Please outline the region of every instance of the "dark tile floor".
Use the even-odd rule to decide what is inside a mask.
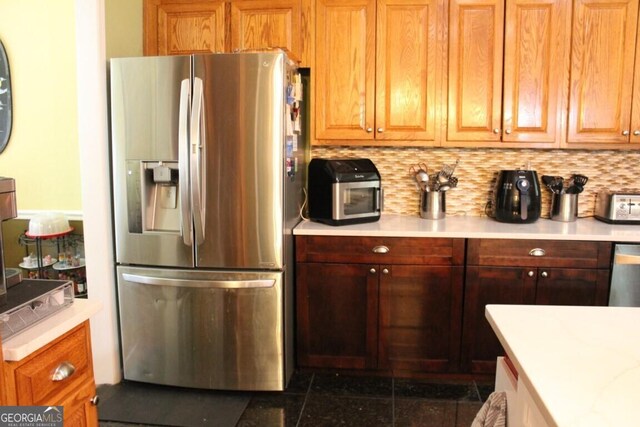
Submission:
[[[399,426],[451,427],[470,426],[477,412],[493,389],[493,384],[470,381],[448,382],[329,374],[295,373],[285,392],[255,392],[236,427],[273,427],[283,426],[292,427],[343,426],[356,427]],[[128,424],[106,422],[100,422],[100,426],[107,427],[132,426]]]

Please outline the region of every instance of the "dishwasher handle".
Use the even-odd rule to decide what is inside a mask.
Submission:
[[[275,280],[271,279],[245,280],[203,280],[179,279],[139,275],[135,274],[123,273],[122,275],[123,279],[129,282],[148,285],[200,288],[234,289],[269,288],[275,286]]]
[[[640,265],[640,255],[636,255],[628,254],[616,253],[614,259],[614,264],[623,265]]]

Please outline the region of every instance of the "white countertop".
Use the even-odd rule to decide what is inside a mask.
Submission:
[[[103,304],[98,301],[76,298],[71,305],[39,323],[13,336],[7,340],[2,342],[3,357],[5,361],[17,361],[22,359],[75,327],[91,317],[101,309]]]
[[[310,221],[303,221],[293,231],[295,235],[359,236],[402,237],[437,237],[460,238],[488,238],[574,240],[623,242],[640,242],[640,225],[613,225],[591,218],[584,218],[571,222],[562,222],[542,219],[530,224],[518,224],[502,223],[487,217],[450,216],[440,220],[429,220],[414,216],[391,214],[383,214],[379,221],[353,225],[333,226]]]
[[[638,397],[640,376],[640,308],[611,307],[526,306],[520,305],[486,305],[486,316],[541,412],[549,424],[563,427],[610,426],[620,427],[640,425],[640,408]]]

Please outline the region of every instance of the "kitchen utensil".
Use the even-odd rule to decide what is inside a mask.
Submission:
[[[579,174],[575,174],[572,178],[572,188],[574,189],[570,192],[573,194],[578,194],[582,192],[584,188],[584,187],[588,181],[588,177]]]
[[[418,189],[424,191],[428,191],[429,176],[427,172],[426,164],[422,163],[417,165],[413,165],[409,168],[411,172],[414,176]]]
[[[588,177],[578,174],[572,175],[572,177],[565,191],[568,194],[578,194],[582,192],[584,188],[584,185],[588,182]]]
[[[558,194],[562,194],[564,190],[564,180],[563,178],[559,176],[555,176],[552,183],[549,187],[553,193]]]
[[[460,160],[456,160],[456,163],[453,165],[443,164],[442,168],[438,174],[438,180],[440,184],[444,184],[448,182],[450,177],[452,176],[459,161]]]
[[[541,178],[542,181],[544,185],[551,189],[552,183],[553,185],[554,178],[553,176],[543,175]]]
[[[428,183],[429,179],[429,175],[428,174],[425,170],[421,169],[416,173],[416,181],[419,183]]]
[[[585,176],[580,174],[575,174],[573,177],[573,181],[575,185],[578,185],[584,187],[588,181],[588,177]]]

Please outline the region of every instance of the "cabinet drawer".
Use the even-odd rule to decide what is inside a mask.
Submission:
[[[90,356],[89,329],[85,323],[59,338],[50,345],[30,356],[28,361],[16,362],[17,368],[13,371],[18,403],[20,405],[50,405],[59,404],[58,400],[62,398],[64,394],[70,393],[88,381],[94,381]],[[52,376],[58,367],[66,363],[74,366],[74,371],[64,379],[55,382]],[[9,363],[10,368],[15,364]]]
[[[611,242],[533,240],[501,239],[469,239],[467,246],[467,265],[543,267],[603,268],[608,269],[610,265],[611,255]]]
[[[383,264],[410,264],[433,265],[462,265],[464,261],[464,239],[436,238],[373,237],[319,236],[296,236],[296,262],[337,262]]]

